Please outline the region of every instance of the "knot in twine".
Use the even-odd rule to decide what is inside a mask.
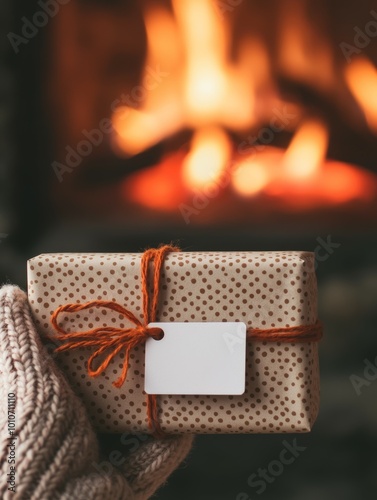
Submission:
[[[56,338],[64,343],[55,350],[59,352],[84,347],[93,347],[97,348],[89,358],[87,367],[89,376],[96,377],[105,371],[113,358],[123,351],[125,356],[121,374],[112,384],[119,389],[126,380],[131,350],[138,345],[144,344],[149,337],[161,339],[164,331],[159,327],[149,328],[148,324],[156,321],[162,264],[167,253],[181,251],[178,247],[166,245],[156,249],[148,249],[143,253],[141,261],[141,278],[144,324],[130,311],[114,301],[95,300],[80,304],[66,304],[57,308],[51,316],[51,323],[57,333]],[[89,309],[94,307],[108,308],[122,315],[136,326],[124,328],[106,326],[94,328],[90,330],[68,333],[58,325],[58,315],[63,312],[71,313]],[[323,333],[323,326],[318,320],[315,324],[286,327],[259,329],[255,328],[247,328],[247,340],[277,342],[315,342],[321,340]],[[147,394],[147,413],[148,425],[153,435],[160,438],[165,436],[159,424],[158,416],[157,399],[156,395]],[[150,269],[149,263],[153,263],[153,276],[151,294],[149,293]],[[94,367],[94,360],[108,352],[106,356],[96,369]]]
[[[159,293],[159,285],[161,274],[162,264],[167,253],[181,251],[178,247],[166,245],[156,249],[148,249],[143,253],[141,261],[141,276],[144,324],[130,311],[114,301],[95,300],[80,304],[66,304],[57,308],[51,316],[51,323],[57,333],[56,338],[64,343],[56,349],[56,353],[77,348],[92,347],[97,348],[89,358],[87,366],[89,376],[94,377],[98,376],[105,371],[115,356],[124,351],[124,361],[121,374],[112,384],[119,389],[125,381],[128,373],[130,353],[132,349],[138,345],[144,344],[149,337],[161,339],[163,335],[163,329],[155,327],[149,329],[148,324],[156,321]],[[58,325],[58,316],[64,312],[73,313],[94,307],[107,308],[119,313],[136,326],[124,328],[106,326],[94,328],[86,331],[72,332],[68,333]],[[155,437],[162,437],[163,433],[159,425],[156,395],[147,395],[147,411],[148,425]],[[107,353],[106,356],[97,368],[93,367],[96,359]],[[153,263],[153,281],[149,279],[150,263]],[[152,286],[150,295],[149,286],[150,280]]]

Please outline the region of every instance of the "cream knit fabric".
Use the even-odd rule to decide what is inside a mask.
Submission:
[[[102,460],[99,453],[97,438],[90,425],[83,404],[74,394],[41,344],[32,321],[25,293],[16,287],[8,285],[0,289],[0,427],[1,431],[0,454],[0,499],[38,500],[51,499],[120,500],[125,499],[140,500],[149,498],[188,454],[192,443],[192,436],[188,435],[160,440],[151,440],[143,444],[123,462],[121,470],[113,466],[107,468],[100,466]],[[8,490],[10,466],[8,462],[10,450],[9,420],[7,404],[9,393],[15,393],[15,421],[16,441],[15,472],[16,494]]]

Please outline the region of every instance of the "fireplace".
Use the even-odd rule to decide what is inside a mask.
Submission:
[[[374,90],[377,86],[372,37],[377,23],[377,11],[370,9],[356,15],[351,8],[342,10],[340,27],[336,7],[321,2],[314,5],[297,0],[258,2],[199,0],[177,0],[170,2],[88,2],[71,0],[51,22],[48,35],[46,78],[43,83],[52,137],[50,165],[50,193],[57,213],[65,219],[92,216],[104,220],[154,222],[177,226],[188,224],[203,226],[275,226],[281,224],[347,227],[372,226],[376,215],[377,107]]]

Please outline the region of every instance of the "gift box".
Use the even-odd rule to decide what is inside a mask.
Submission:
[[[85,402],[90,419],[97,430],[103,432],[120,432],[151,433],[150,404],[154,404],[160,430],[164,433],[289,433],[310,431],[318,413],[319,391],[317,293],[313,253],[298,251],[270,252],[184,252],[172,251],[166,253],[160,263],[159,291],[155,314],[157,322],[196,323],[242,322],[250,333],[246,340],[245,387],[243,394],[161,394],[149,399],[144,390],[145,358],[145,345],[141,343],[130,348],[127,376],[122,384],[113,385],[123,371],[126,354],[123,348],[110,359],[106,367],[93,377],[88,372],[88,361],[95,347],[78,347],[56,354],[55,359],[80,398]],[[101,305],[104,300],[123,307],[144,325],[143,295],[153,286],[149,281],[143,286],[144,274],[153,263],[142,264],[143,254],[133,253],[111,254],[62,254],[42,254],[28,261],[28,295],[32,313],[41,336],[50,346],[57,334],[50,317],[67,304],[81,305],[94,300],[99,302],[85,309],[64,309],[57,320],[62,331],[70,333],[103,329],[102,336],[129,328],[137,333],[141,332],[120,309],[113,310]]]

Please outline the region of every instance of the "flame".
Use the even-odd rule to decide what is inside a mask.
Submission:
[[[236,192],[242,196],[251,196],[256,194],[262,190],[267,184],[269,180],[269,173],[268,168],[262,161],[258,161],[258,159],[246,159],[238,164],[232,176],[232,185]]]
[[[194,190],[212,185],[220,178],[225,169],[230,157],[231,151],[231,145],[230,140],[225,132],[218,127],[199,129],[195,134],[191,145],[191,149],[184,160],[182,174],[186,186]]]
[[[328,144],[328,131],[326,126],[321,122],[317,120],[308,120],[301,125],[296,132],[285,154],[283,166],[287,175],[293,178],[300,179],[306,178],[312,176],[322,165],[326,155]]]
[[[222,106],[222,101],[225,95],[227,86],[226,57],[226,47],[229,42],[226,30],[226,24],[215,22],[214,18],[215,14],[212,2],[205,0],[173,0],[173,8],[182,33],[186,52],[186,63],[184,83],[184,93],[186,109],[188,116],[188,121],[196,125],[200,122],[205,122],[217,116],[218,111]]]
[[[366,58],[358,58],[351,61],[345,68],[345,78],[352,93],[365,114],[365,117],[371,130],[377,133],[377,71],[374,65]]]
[[[259,194],[271,199],[277,199],[283,201],[285,206],[297,209],[302,208],[316,208],[324,204],[333,205],[359,200],[371,201],[377,192],[377,184],[375,176],[369,173],[361,171],[355,166],[330,160],[321,160],[321,168],[317,168],[307,177],[302,177],[300,171],[298,178],[293,175],[286,175],[285,169],[286,165],[286,150],[272,147],[266,147],[264,151],[242,160],[238,164],[232,175],[232,186],[239,195],[249,197]]]
[[[335,204],[344,203],[356,199],[371,200],[376,193],[376,180],[372,175],[365,172],[360,172],[358,167],[339,162],[329,162],[327,166],[327,171],[323,178],[323,183],[318,180],[317,187],[318,193],[322,192],[323,197]]]
[[[160,7],[154,6],[150,6],[145,12],[144,18],[145,22],[148,46],[147,51],[148,59],[146,64],[152,64],[159,61],[163,61],[165,67],[174,68],[179,64],[182,48],[179,43],[180,38],[176,23],[170,12]]]
[[[114,112],[112,119],[113,128],[117,134],[114,140],[114,146],[117,152],[124,152],[130,155],[135,155],[157,143],[165,137],[174,134],[177,129],[176,112],[175,114],[174,103],[170,108],[166,107],[160,110],[157,116],[153,113],[142,112],[131,108],[121,107]]]
[[[156,118],[151,114],[140,112],[134,109],[125,107],[119,107],[114,113],[112,119],[113,128],[117,133],[115,145],[118,149],[126,151],[128,154],[135,155],[141,151],[150,144],[158,142],[159,134],[159,129],[157,126]]]
[[[298,183],[288,177],[284,178],[276,178],[275,183],[271,184],[266,191],[267,194],[281,197],[284,201],[286,205],[296,208],[311,208],[320,207],[324,205],[337,205],[341,203],[347,203],[356,200],[362,200],[367,201],[371,200],[376,193],[376,180],[374,176],[366,172],[362,172],[355,166],[330,160],[323,162],[323,168],[315,172],[306,182]]]
[[[228,60],[230,43],[229,34],[225,23],[220,23],[211,0],[173,0],[174,17],[167,11],[150,7],[146,12],[147,57],[143,81],[148,78],[148,68],[160,67],[167,75],[153,90],[145,92],[145,97],[137,109],[129,106],[121,106],[115,110],[112,119],[115,132],[114,145],[117,152],[133,155],[172,135],[181,129],[189,127],[194,129],[211,126],[215,123],[236,131],[245,130],[256,122],[254,110],[256,83],[260,86],[264,85],[269,77],[269,66],[266,52],[258,42],[247,40],[242,44],[238,63],[232,63]],[[247,59],[245,48],[246,44],[249,50]],[[254,55],[250,58],[250,50],[254,50]]]
[[[376,177],[368,172],[364,172],[355,166],[331,160],[321,160],[321,167],[313,171],[310,176],[298,178],[294,176],[286,175],[285,169],[286,161],[286,151],[276,148],[267,148],[265,152],[258,155],[258,161],[263,164],[269,175],[269,181],[264,188],[264,194],[269,197],[277,198],[284,201],[285,206],[296,208],[316,208],[325,205],[336,205],[342,203],[346,203],[356,200],[371,201],[377,192],[377,186]]]
[[[164,9],[150,6],[145,13],[145,21],[147,37],[147,57],[141,86],[144,90],[145,96],[138,108],[128,106],[120,106],[114,111],[112,119],[115,136],[113,141],[116,152],[134,155],[154,145],[163,139],[172,135],[182,126],[181,99],[176,85],[180,80],[176,73],[177,66],[181,64],[182,52],[182,46],[179,42],[180,38],[176,23],[171,13]],[[157,77],[153,81],[153,76],[160,69],[165,77]],[[160,65],[163,60],[163,69]]]

